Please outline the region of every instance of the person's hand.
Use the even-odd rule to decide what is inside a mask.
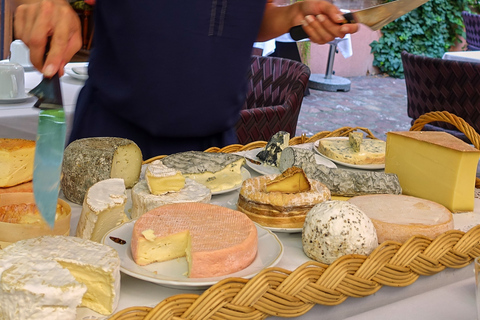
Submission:
[[[82,45],[81,28],[79,17],[67,1],[63,0],[41,0],[35,3],[19,5],[15,12],[14,23],[15,37],[23,41],[30,48],[30,59],[33,65],[47,77],[51,77],[58,72],[60,77],[64,73],[63,69],[66,63],[78,52]],[[51,38],[50,49],[44,62],[46,44],[49,37]]]
[[[345,20],[341,11],[334,5],[326,1],[304,0],[306,1],[299,2],[301,11],[299,24],[301,24],[303,28],[308,35],[311,41],[316,43],[323,44],[332,41],[337,37],[342,38],[349,33],[355,33],[358,29],[358,24],[342,24]]]

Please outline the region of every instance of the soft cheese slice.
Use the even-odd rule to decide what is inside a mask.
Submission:
[[[135,223],[131,243],[132,255],[136,263],[140,265],[145,265],[153,262],[170,260],[182,256],[186,256],[189,267],[189,277],[196,278],[214,277],[229,274],[243,269],[250,265],[255,258],[257,251],[257,232],[254,223],[243,213],[230,209],[210,204],[198,203],[180,203],[164,205],[141,216]]]
[[[360,146],[360,151],[354,151],[350,144],[349,138],[340,138],[332,139],[326,138],[319,140],[318,147],[318,151],[322,154],[332,159],[351,164],[361,165],[374,164],[380,164],[385,163],[385,151],[386,145],[385,141],[374,139],[367,139],[363,140]]]
[[[384,195],[368,195],[353,197],[347,201],[359,208],[371,219],[377,231],[379,243],[389,240],[397,241],[401,243],[405,242],[411,237],[417,235],[422,235],[433,239],[439,235],[454,228],[453,214],[445,207],[435,202],[415,197],[403,195]]]
[[[98,182],[89,189],[85,197],[80,218],[76,230],[76,236],[81,238],[99,242],[108,231],[122,223],[128,221],[125,211],[125,205],[127,200],[127,196],[125,187],[124,180],[119,178],[113,178]]]
[[[323,263],[330,264],[340,257],[349,254],[354,254],[369,255],[378,245],[377,236],[374,225],[367,215],[354,205],[345,201],[337,200],[331,200],[315,205],[308,213],[305,219],[302,235],[303,250],[307,256],[315,260]]]
[[[0,251],[0,313],[2,319],[17,320],[33,319],[66,320],[76,320],[76,307],[84,306],[104,315],[112,314],[118,303],[120,288],[120,260],[116,251],[108,246],[75,237],[61,236],[44,236],[17,242]]]
[[[453,212],[474,211],[474,201],[475,179],[478,161],[480,156],[480,151],[449,134],[444,132],[408,131],[406,132],[387,132],[387,144],[385,172],[392,173],[397,175],[404,194],[418,197],[434,201],[443,205]]]
[[[310,190],[311,186],[309,181],[302,169],[295,167],[290,167],[281,174],[271,181],[267,182],[266,187],[266,192],[272,192],[295,193],[302,192]]]
[[[32,180],[33,176],[33,169],[35,149],[35,141],[19,139],[0,138],[0,187],[8,187],[17,185]]]
[[[159,195],[164,194],[170,192],[175,192],[181,190],[185,185],[185,178],[180,171],[170,168],[166,167],[160,160],[156,160],[147,166],[145,177],[150,191],[153,195]]]
[[[131,192],[132,202],[131,218],[136,219],[145,213],[156,208],[166,204],[186,202],[198,202],[207,203],[211,200],[212,194],[211,190],[207,187],[193,180],[186,178],[185,181],[185,186],[180,191],[168,193],[161,195],[155,195],[150,193],[146,180],[142,180],[133,187]]]
[[[105,137],[97,137],[76,140],[69,144],[65,150],[62,168],[62,173],[61,188],[66,198],[71,201],[78,204],[82,204],[87,190],[94,184],[99,181],[114,178],[122,178],[125,182],[126,188],[131,188],[139,179],[141,171],[142,161],[142,154],[140,149],[133,141],[121,138]]]
[[[218,192],[231,189],[242,184],[242,178],[241,169],[245,162],[244,158],[235,154],[202,152],[198,151],[189,151],[170,155],[162,159],[163,164],[168,167],[181,171],[182,175],[198,182],[208,187],[213,192]]]

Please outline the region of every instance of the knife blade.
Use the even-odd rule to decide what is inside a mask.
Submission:
[[[57,204],[60,186],[61,165],[63,160],[63,156],[66,136],[66,130],[65,115],[58,73],[51,78],[45,78],[29,93],[39,97],[34,107],[40,109],[39,116],[34,161],[33,184],[33,189],[35,201],[41,215],[51,228],[54,227]]]
[[[429,1],[430,0],[398,0],[378,5],[368,8],[343,14],[345,20],[343,23],[361,23],[373,30],[378,30],[389,23]],[[290,35],[294,41],[298,41],[309,37],[300,25],[290,29]]]

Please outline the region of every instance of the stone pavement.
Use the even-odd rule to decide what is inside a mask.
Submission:
[[[331,131],[343,127],[364,127],[368,129],[378,138],[385,140],[387,131],[408,131],[411,125],[411,120],[407,115],[407,100],[405,80],[392,78],[385,75],[370,75],[358,77],[352,77],[350,92],[332,92],[310,89],[310,95],[304,97],[299,117],[296,134],[298,136],[304,133],[309,137],[321,131]]]

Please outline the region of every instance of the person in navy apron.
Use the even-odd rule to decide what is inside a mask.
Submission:
[[[111,136],[129,138],[139,145],[145,159],[155,156],[190,150],[204,150],[213,146],[222,147],[236,142],[235,126],[245,97],[246,74],[254,42],[267,40],[288,32],[291,27],[302,24],[312,42],[323,43],[356,31],[358,27],[354,24],[340,25],[341,13],[336,7],[325,1],[304,1],[288,6],[277,6],[270,1],[248,0],[195,0],[187,2],[152,0],[125,0],[119,1],[97,0],[94,7],[94,38],[89,63],[89,77],[78,97],[70,141],[86,137]],[[32,63],[48,77],[59,71],[62,75],[64,66],[81,46],[81,32],[77,14],[62,0],[46,0],[18,7],[15,18],[15,33],[30,47]],[[44,65],[42,47],[48,35],[52,37],[51,48]]]

